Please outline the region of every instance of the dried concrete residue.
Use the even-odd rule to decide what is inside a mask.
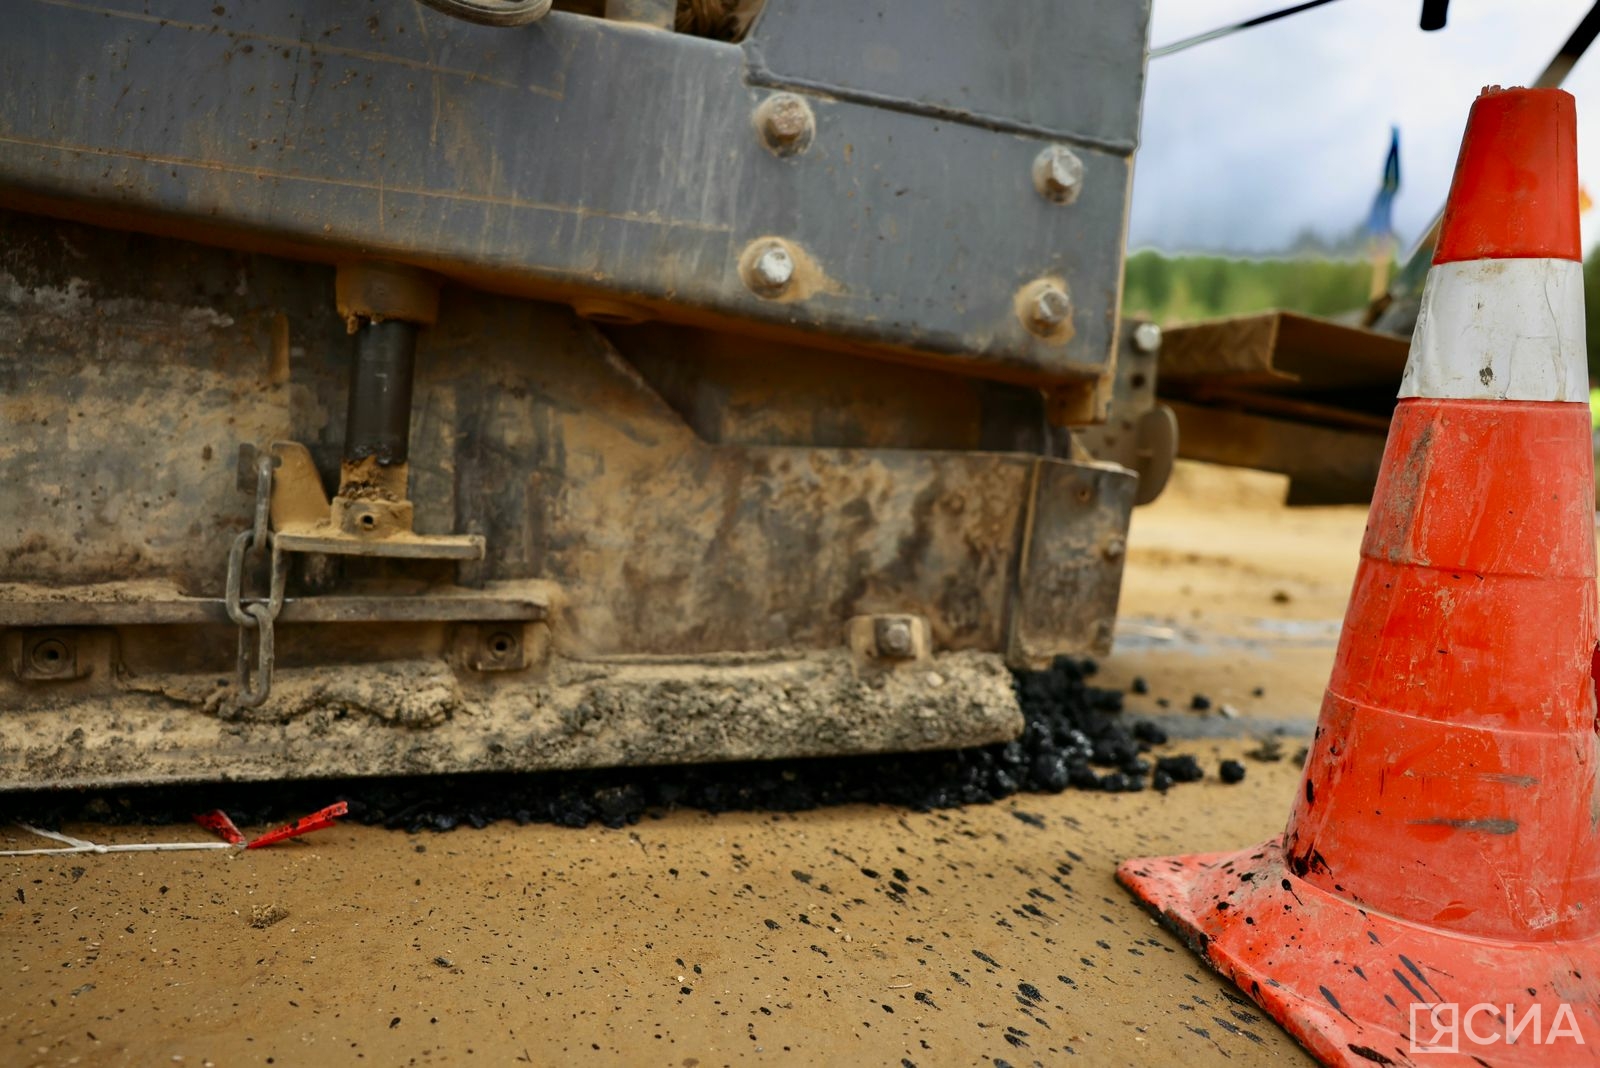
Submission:
[[[573,733],[637,739],[643,744],[636,756],[652,763],[699,759],[712,752],[722,759],[757,759],[878,750],[920,750],[950,745],[954,737],[969,745],[1008,740],[1020,733],[1022,722],[1009,674],[992,654],[965,653],[942,656],[935,661],[856,673],[828,671],[824,665],[792,662],[710,678],[703,666],[637,667],[618,677],[585,685],[577,702],[562,709],[563,726]]]
[[[391,726],[425,729],[443,725],[464,706],[454,673],[442,662],[397,661],[307,674],[283,673],[274,683],[271,698],[257,710],[240,710],[231,705],[232,689],[214,690],[206,696],[208,711],[235,722],[284,724],[304,719],[314,734],[322,731],[334,720],[369,717]]]
[[[114,582],[60,586],[23,582],[0,582],[0,606],[9,603],[26,605],[46,603],[135,604],[148,602],[177,600],[184,596],[178,584],[162,579],[140,579]]]
[[[985,745],[1017,738],[1024,724],[1009,672],[996,655],[966,651],[884,669],[862,664],[846,651],[761,662],[553,662],[546,671],[456,674],[442,659],[278,670],[268,702],[255,709],[233,709],[231,684],[214,674],[118,679],[117,730],[79,730],[73,742],[67,733],[106,703],[103,695],[81,694],[50,709],[22,713],[0,721],[0,761],[15,769],[14,786],[63,787],[206,778],[224,771],[232,779],[561,769],[908,751]]]

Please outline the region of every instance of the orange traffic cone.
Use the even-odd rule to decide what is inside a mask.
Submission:
[[[1560,90],[1484,90],[1471,112],[1371,510],[1352,596],[1304,777],[1284,836],[1240,853],[1130,860],[1117,876],[1324,1062],[1350,1065],[1451,1063],[1570,1064],[1600,1057],[1600,744],[1597,740],[1594,478],[1587,405],[1573,98]]]

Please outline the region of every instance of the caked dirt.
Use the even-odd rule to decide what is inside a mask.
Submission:
[[[271,1064],[632,1063],[687,1067],[749,1061],[937,1065],[1310,1063],[1294,1042],[1152,920],[1111,877],[1128,855],[1235,848],[1281,831],[1298,778],[1296,755],[1315,718],[1365,519],[1361,509],[1284,511],[1277,480],[1184,467],[1166,497],[1135,515],[1117,648],[1093,681],[1129,690],[1126,716],[1156,718],[1175,738],[1151,755],[1194,754],[1207,778],[1166,792],[1021,794],[996,804],[923,812],[883,806],[841,806],[796,813],[655,812],[620,830],[503,823],[437,835],[346,825],[260,851],[4,858],[0,866],[0,1059],[13,1064]],[[102,843],[205,838],[198,827],[69,825],[67,831]],[[1226,786],[1217,775],[1223,758],[1242,761],[1245,781]],[[0,849],[47,844],[7,828]]]

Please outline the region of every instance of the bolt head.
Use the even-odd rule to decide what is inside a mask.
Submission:
[[[756,250],[753,259],[749,261],[749,282],[752,288],[763,295],[774,296],[783,292],[793,280],[796,268],[794,257],[785,246],[777,242],[769,242]]]
[[[910,657],[913,652],[913,637],[910,623],[902,619],[890,619],[882,622],[878,627],[876,636],[878,649],[882,656],[900,659]]]
[[[1029,332],[1051,344],[1059,345],[1070,341],[1075,332],[1073,305],[1066,282],[1058,277],[1047,276],[1035,279],[1020,288],[1013,296],[1013,311],[1020,324]]]
[[[802,98],[790,93],[778,93],[764,101],[757,110],[757,117],[763,139],[769,149],[781,155],[790,155],[803,150],[810,142],[814,129],[814,119],[809,105]]]
[[[785,94],[774,99],[765,117],[764,129],[774,142],[791,143],[801,138],[805,133],[809,125],[804,104],[795,97]]]
[[[1049,146],[1036,157],[1033,169],[1034,184],[1040,195],[1055,203],[1070,203],[1077,198],[1082,189],[1084,177],[1084,166],[1080,158],[1073,152],[1061,146]]]
[[[1030,309],[1031,321],[1036,327],[1048,332],[1067,322],[1071,314],[1071,304],[1068,295],[1060,288],[1052,285],[1041,288],[1034,296]]]
[[[1151,322],[1145,322],[1137,325],[1133,332],[1133,343],[1137,351],[1147,354],[1156,352],[1160,347],[1162,339],[1162,331],[1160,326]]]

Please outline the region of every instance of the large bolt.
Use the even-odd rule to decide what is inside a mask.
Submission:
[[[792,283],[796,269],[795,259],[785,244],[776,240],[766,240],[752,247],[746,254],[746,282],[752,290],[762,296],[773,297],[781,295]]]
[[[1082,188],[1084,176],[1084,166],[1081,160],[1071,151],[1061,146],[1049,146],[1036,157],[1033,167],[1033,177],[1035,186],[1040,195],[1051,202],[1066,204],[1076,200]]]
[[[1070,323],[1072,308],[1070,299],[1064,288],[1053,283],[1047,283],[1037,287],[1026,299],[1024,309],[1025,326],[1034,333],[1043,336],[1054,336]]]
[[[914,651],[912,630],[909,621],[902,619],[881,620],[877,628],[876,639],[879,654],[887,658],[900,659],[910,658]]]
[[[1135,327],[1132,335],[1134,346],[1140,353],[1148,354],[1156,352],[1160,347],[1162,339],[1162,331],[1160,326],[1151,322],[1142,322]]]
[[[792,93],[778,93],[768,98],[757,108],[756,116],[763,140],[767,147],[776,154],[786,156],[800,153],[811,143],[815,127],[814,118],[808,103]]]

